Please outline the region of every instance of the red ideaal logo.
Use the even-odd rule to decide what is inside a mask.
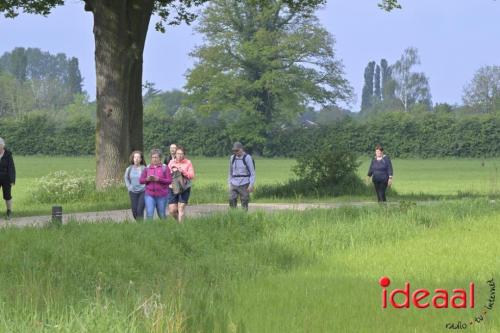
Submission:
[[[410,308],[410,302],[417,308],[426,308],[430,306],[437,308],[449,308],[450,306],[457,309],[462,308],[474,308],[475,301],[474,288],[474,283],[470,282],[468,291],[461,288],[454,289],[450,292],[444,289],[435,289],[433,293],[427,289],[420,288],[415,290],[412,293],[410,283],[406,281],[403,289],[394,289],[388,294],[387,288],[391,282],[389,278],[384,276],[380,278],[379,283],[383,289],[382,290],[382,308],[388,308],[388,299],[393,308]],[[397,295],[403,295],[403,303],[397,303],[395,299]]]

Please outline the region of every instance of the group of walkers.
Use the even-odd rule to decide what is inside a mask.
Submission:
[[[169,215],[182,224],[186,207],[190,198],[192,182],[195,176],[194,169],[191,161],[186,158],[186,151],[183,147],[172,144],[167,155],[162,162],[162,153],[158,148],[150,151],[150,164],[147,166],[143,153],[137,150],[132,152],[129,159],[130,165],[125,169],[124,179],[129,195],[133,217],[138,220],[143,219],[145,210],[147,219],[152,219],[155,211],[160,218],[165,218],[167,207]],[[229,204],[230,208],[236,208],[238,198],[240,199],[242,208],[248,210],[250,194],[253,192],[256,178],[254,161],[251,155],[245,152],[243,145],[239,142],[235,142],[232,149],[232,154],[229,160],[228,176]],[[392,185],[393,177],[393,170],[390,158],[385,154],[382,145],[377,145],[375,149],[375,156],[371,162],[367,176],[373,182],[378,201],[386,202],[386,189]],[[12,195],[11,191],[16,181],[16,171],[11,151],[5,148],[5,140],[0,137],[0,185],[6,206],[6,215],[8,220],[12,215]]]
[[[185,209],[189,200],[192,182],[195,176],[194,169],[191,161],[186,158],[186,152],[183,147],[171,144],[169,153],[162,162],[162,155],[160,149],[152,149],[150,155],[150,164],[146,165],[143,153],[139,151],[132,151],[129,160],[130,164],[125,171],[124,180],[129,193],[133,217],[137,220],[143,219],[145,210],[147,219],[152,219],[155,211],[160,218],[165,218],[168,203],[168,214],[182,224],[185,214]],[[229,198],[230,207],[235,208],[240,197],[241,206],[248,211],[250,193],[253,192],[255,181],[255,165],[252,157],[244,151],[243,145],[239,142],[235,142],[233,146],[233,153],[230,158],[228,176]]]
[[[189,200],[191,188],[191,182],[195,175],[193,166],[190,160],[185,157],[185,148],[172,144],[170,147],[170,155],[165,158],[164,163],[162,163],[162,152],[158,149],[153,149],[150,153],[150,164],[147,166],[142,151],[133,151],[129,158],[130,165],[125,171],[124,178],[129,194],[132,212],[134,219],[143,219],[145,209],[147,218],[152,220],[155,210],[159,218],[165,218],[166,214],[167,204],[170,216],[174,217],[179,223],[183,222],[185,208]]]

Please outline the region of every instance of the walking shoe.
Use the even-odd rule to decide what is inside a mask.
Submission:
[[[9,208],[6,213],[7,219],[10,219],[12,216],[12,212]]]

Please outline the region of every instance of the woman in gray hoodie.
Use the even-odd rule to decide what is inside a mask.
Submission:
[[[126,170],[124,176],[125,183],[128,190],[131,203],[132,212],[134,219],[138,220],[142,220],[144,218],[145,198],[144,200],[145,188],[145,184],[140,184],[139,180],[142,173],[146,166],[144,159],[143,153],[137,150],[132,152],[129,158],[130,165]]]

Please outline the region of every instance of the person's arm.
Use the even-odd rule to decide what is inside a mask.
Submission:
[[[139,181],[142,184],[147,184],[148,180],[147,182],[147,176],[146,178],[148,168],[147,167],[142,171]]]
[[[229,162],[228,175],[227,182],[229,186],[231,183],[231,174],[232,164],[232,160],[234,155],[232,155],[231,157],[230,155]]]
[[[185,178],[192,180],[193,179],[195,175],[194,174],[194,169],[191,161],[188,160],[187,167],[186,165],[186,170],[182,169],[181,172]]]
[[[254,164],[253,166],[253,161],[251,155],[247,154],[245,158],[246,158],[246,162],[249,170],[250,172],[250,186],[253,188],[255,181],[255,177],[256,179]]]
[[[162,172],[160,177],[158,177],[158,182],[162,184],[169,185],[172,183],[172,179],[171,172],[170,168],[166,165],[165,166],[165,170],[163,173],[163,165],[162,168]]]
[[[391,178],[392,180],[393,174],[393,170],[392,163],[389,157],[387,157],[388,166],[388,170],[389,178]]]
[[[130,166],[126,168],[124,176],[125,186],[126,184],[127,189],[130,189],[131,183],[130,183],[128,175],[129,175],[129,170],[132,166],[130,164]]]
[[[386,158],[388,173],[389,177],[388,182],[388,186],[390,186],[392,185],[393,177],[393,172],[392,163],[389,157]]]
[[[372,159],[367,175],[369,177],[371,177],[373,174],[373,162],[374,160]]]
[[[14,185],[16,180],[16,172],[14,163],[13,158],[11,153],[9,161],[9,176],[11,185]]]

